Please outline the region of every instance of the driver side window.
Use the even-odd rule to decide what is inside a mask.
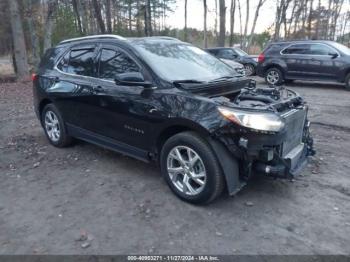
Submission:
[[[109,80],[114,80],[118,74],[134,72],[139,72],[141,71],[138,65],[128,56],[122,52],[118,50],[114,50],[105,48],[103,48],[100,53],[99,66],[99,78]]]

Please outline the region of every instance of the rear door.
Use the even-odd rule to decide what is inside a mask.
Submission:
[[[311,57],[307,54],[309,53],[310,45],[308,44],[293,44],[288,46],[281,51],[281,57],[287,66],[286,75],[287,78],[306,78],[310,77],[309,66],[311,62]]]
[[[80,44],[70,49],[57,64],[56,69],[58,73],[54,80],[54,83],[49,92],[55,94],[55,103],[59,108],[65,120],[68,124],[87,129],[92,125],[94,125],[96,120],[94,117],[95,115],[91,106],[93,103],[96,84],[95,78],[97,71],[96,57],[97,55],[97,46],[89,44],[89,45]]]

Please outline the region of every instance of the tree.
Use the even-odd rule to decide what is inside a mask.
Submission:
[[[207,1],[205,0],[203,0],[204,14],[204,27],[203,25],[204,30],[203,35],[204,33],[204,48],[207,48],[208,46],[207,31]]]
[[[252,43],[254,35],[256,25],[259,15],[260,9],[266,1],[267,0],[259,0],[255,13],[253,23],[251,30],[249,39],[247,45],[247,49],[249,52],[249,49]]]
[[[47,10],[44,27],[44,39],[43,48],[44,52],[52,46],[52,33],[54,24],[53,23],[54,13],[56,9],[56,1],[54,0],[48,0],[47,5]]]
[[[246,0],[246,19],[245,23],[244,36],[244,48],[247,48],[247,36],[248,28],[249,20],[249,16],[250,6],[249,5],[250,1],[248,0]]]
[[[94,9],[96,18],[98,23],[100,32],[103,34],[107,33],[106,32],[105,26],[101,13],[101,8],[97,0],[92,0],[92,4]]]
[[[234,42],[234,25],[235,20],[234,15],[235,17],[236,4],[236,0],[231,0],[230,17],[230,40],[229,42],[230,46],[233,46]]]
[[[112,32],[112,28],[111,11],[111,0],[106,0],[106,19],[107,31],[110,35]],[[131,29],[131,25],[130,26],[130,31]],[[131,23],[131,21],[129,22]],[[130,0],[129,1],[130,3]]]
[[[237,0],[239,13],[240,29],[240,46],[242,49],[243,43],[242,38],[243,40],[242,34],[243,30],[242,29],[242,16],[241,7],[240,0]]]
[[[17,0],[8,0],[9,7],[10,13],[11,24],[12,34],[12,38],[14,50],[14,56],[17,78],[22,80],[26,79],[29,75],[27,56],[24,36],[21,18],[18,4]]]
[[[225,0],[219,0],[219,4],[220,20],[220,28],[218,41],[218,45],[221,46],[225,46],[226,26],[225,28],[226,20],[226,11]]]
[[[184,13],[185,24],[184,25],[184,41],[187,41],[187,0],[185,0]]]

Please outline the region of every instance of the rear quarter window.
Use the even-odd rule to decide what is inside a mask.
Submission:
[[[50,48],[46,51],[41,59],[39,66],[39,69],[53,69],[55,64],[56,64],[57,60],[64,49],[63,47],[58,47],[60,48]]]

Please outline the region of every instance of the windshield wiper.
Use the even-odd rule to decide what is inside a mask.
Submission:
[[[208,82],[211,83],[212,82],[216,82],[229,79],[236,78],[233,76],[222,76],[224,77],[217,78],[210,81]]]

